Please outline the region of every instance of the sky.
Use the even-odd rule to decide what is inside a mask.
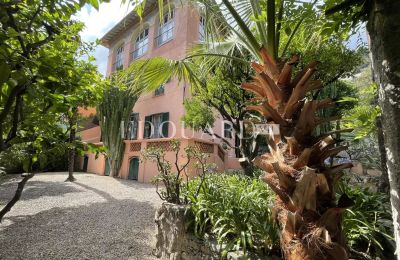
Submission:
[[[102,3],[100,6],[98,11],[92,7],[86,5],[74,18],[85,23],[85,29],[81,32],[81,36],[84,41],[91,42],[96,41],[96,39],[100,39],[108,31],[128,14],[132,9],[128,4],[121,5],[121,1],[115,0],[108,3]],[[94,55],[96,58],[96,62],[98,66],[98,70],[105,76],[107,64],[108,49],[104,47],[99,45],[96,49]]]
[[[99,8],[99,11],[90,6],[85,6],[74,18],[85,23],[85,29],[80,33],[83,40],[92,42],[104,36],[107,31],[108,31],[128,14],[133,8],[127,4],[122,5],[120,0],[111,0],[110,3],[102,3]],[[100,45],[96,49],[94,53],[99,72],[105,75],[107,66],[108,49]],[[355,48],[361,44],[367,42],[365,28],[363,28],[358,34],[351,37],[347,44],[348,47]]]

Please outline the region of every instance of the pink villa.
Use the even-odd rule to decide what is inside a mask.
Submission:
[[[172,79],[152,93],[143,94],[138,100],[135,105],[128,123],[129,127],[124,139],[125,145],[124,156],[120,173],[121,178],[136,180],[140,182],[150,182],[157,173],[157,169],[154,163],[140,161],[140,155],[142,150],[150,146],[162,146],[168,151],[172,137],[180,140],[182,149],[186,146],[191,145],[196,146],[202,151],[210,154],[210,162],[215,163],[219,171],[235,169],[241,169],[234,149],[225,149],[220,140],[205,133],[195,132],[189,128],[183,128],[181,118],[185,112],[183,104],[184,100],[190,97],[190,86],[183,82],[179,83],[177,79]],[[137,59],[161,56],[173,59],[180,59],[185,57],[187,51],[204,37],[204,19],[197,7],[177,1],[170,1],[170,6],[164,8],[164,16],[160,24],[157,6],[155,0],[148,0],[146,6],[142,20],[133,12],[129,13],[126,17],[105,34],[101,41],[102,45],[109,49],[107,76],[111,75],[115,70],[127,68],[131,62]],[[80,167],[85,171],[102,175],[109,175],[108,162],[102,154],[96,159],[93,154],[86,154],[80,163]],[[101,143],[101,131],[98,125],[93,124],[79,132],[82,141],[90,143]],[[234,137],[230,125],[221,119],[217,119],[214,126],[213,131],[219,135],[224,136],[234,144]],[[189,170],[189,175],[196,175],[196,170],[192,164]],[[95,113],[95,109],[88,111],[81,111],[81,115]],[[173,160],[173,152],[167,152],[167,159]]]

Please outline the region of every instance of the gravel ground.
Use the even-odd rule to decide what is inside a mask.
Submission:
[[[155,210],[161,203],[152,185],[138,183],[134,181],[114,179],[110,177],[79,173],[75,174],[77,181],[73,183],[65,182],[67,173],[40,173],[27,182],[21,199],[5,217],[0,225],[0,259],[124,259],[156,259],[151,254],[154,243],[155,232],[154,221]],[[13,195],[20,177],[16,176],[9,176],[0,181],[0,205],[4,205]]]

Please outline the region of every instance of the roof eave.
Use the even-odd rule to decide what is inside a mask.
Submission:
[[[119,22],[103,36],[100,40],[101,45],[110,49],[111,43],[115,38],[115,37],[119,35],[136,22],[138,22],[140,19],[139,15],[134,11],[132,11],[128,14]],[[143,15],[144,16],[151,12],[156,5],[156,0],[149,0],[147,1],[146,2],[146,6],[144,10]]]

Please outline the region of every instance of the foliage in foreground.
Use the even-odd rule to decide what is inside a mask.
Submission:
[[[188,198],[195,217],[194,224],[194,231],[197,236],[204,237],[206,233],[216,238],[218,242],[225,245],[225,253],[232,250],[257,251],[269,254],[277,253],[279,246],[279,232],[273,219],[272,207],[275,197],[272,191],[257,179],[251,178],[237,174],[209,174],[204,179],[203,184],[198,194],[196,193],[201,179],[194,179],[190,181],[183,195]],[[353,255],[367,259],[373,259],[377,257],[384,259],[393,255],[393,244],[391,235],[391,217],[388,196],[382,193],[374,193],[365,188],[350,186],[349,182],[341,182],[339,188],[339,193],[346,192],[356,204],[345,212],[343,222],[343,227],[345,231],[347,241]]]
[[[205,179],[198,195],[196,197],[196,193],[200,179],[195,179],[190,181],[185,194],[191,203],[193,212],[195,217],[195,224],[194,231],[196,235],[201,237],[208,233],[215,237],[220,244],[226,245],[225,249],[225,253],[230,250],[257,251],[271,252],[279,248],[279,240],[278,231],[273,219],[271,210],[273,205],[274,195],[268,188],[257,179],[253,179],[240,174],[210,174]]]
[[[352,187],[346,182],[342,182],[339,187],[339,192],[348,194],[348,196],[354,200],[355,205],[349,209],[346,210],[344,217],[343,226],[349,247],[359,252],[364,252],[369,255],[379,257],[382,259],[388,259],[390,256],[393,257],[394,250],[393,239],[390,235],[393,233],[392,228],[391,214],[388,194],[376,192],[378,193],[371,192],[368,188],[358,187]]]
[[[157,164],[158,175],[152,181],[156,186],[157,190],[156,191],[161,199],[170,203],[179,204],[185,204],[188,202],[186,197],[181,195],[184,188],[183,178],[185,177],[188,185],[188,178],[187,171],[191,162],[195,160],[194,167],[199,170],[200,181],[195,190],[195,194],[199,194],[199,188],[204,181],[207,172],[213,171],[214,164],[207,162],[210,154],[203,153],[195,146],[189,145],[182,149],[181,148],[181,142],[176,139],[171,140],[169,150],[161,147],[148,147],[142,152],[141,159],[143,161],[149,161]],[[166,158],[168,151],[173,153],[174,161],[172,162]],[[160,183],[165,188],[159,190]]]
[[[67,167],[68,160],[66,151],[67,145],[62,142],[66,139],[62,139],[58,142],[45,142],[46,140],[42,141],[43,152],[39,154],[38,163],[32,165],[32,170],[36,172],[43,171],[66,171]],[[0,164],[3,168],[6,173],[22,173],[26,167],[25,165],[29,162],[32,155],[32,149],[29,143],[23,143],[21,144],[17,144],[10,148],[4,151],[0,155]]]

